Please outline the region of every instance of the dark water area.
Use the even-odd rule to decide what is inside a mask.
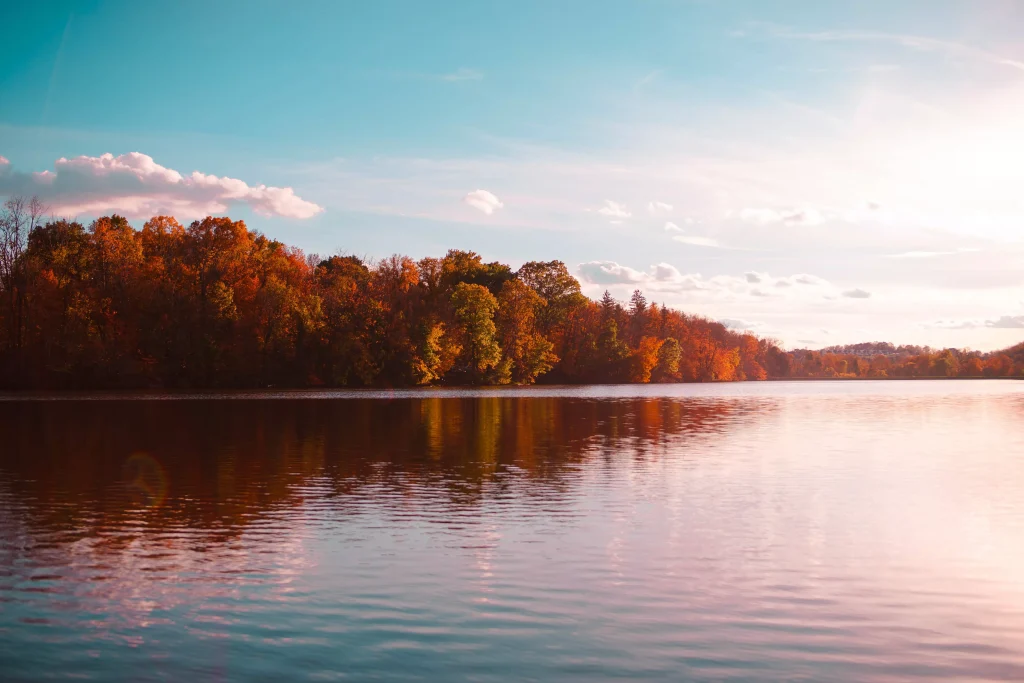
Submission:
[[[0,399],[0,680],[199,681],[362,680],[804,680],[863,681],[1024,679],[1024,382],[836,382],[380,392],[262,393],[192,396],[10,396]]]

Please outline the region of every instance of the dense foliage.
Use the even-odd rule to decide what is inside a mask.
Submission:
[[[599,303],[589,300],[561,261],[529,262],[517,271],[471,252],[451,250],[442,258],[413,259],[396,255],[371,264],[353,256],[314,257],[250,230],[241,221],[210,217],[185,227],[169,216],[156,216],[137,231],[122,216],[101,217],[87,226],[67,220],[42,221],[39,204],[15,198],[6,203],[0,227],[0,384],[6,388],[400,386],[434,384],[493,384],[547,382],[664,382],[760,379],[784,374],[787,356],[769,341],[730,331],[718,323],[647,302],[638,290],[626,307],[607,294]]]
[[[468,251],[450,250],[444,257],[415,260],[396,255],[372,264],[354,256],[310,256],[248,229],[242,221],[210,217],[185,227],[169,216],[156,216],[137,231],[122,216],[101,217],[87,226],[69,220],[41,220],[45,209],[36,200],[10,198],[0,212],[0,388],[405,386],[434,384],[583,383],[728,381],[775,378],[912,377],[1024,377],[1024,344],[993,354],[876,343],[784,352],[772,341],[726,329],[722,324],[648,302],[638,290],[625,306],[606,293],[597,303],[582,295],[580,285],[561,261],[526,263],[517,271]]]

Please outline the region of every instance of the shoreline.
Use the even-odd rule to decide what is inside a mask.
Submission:
[[[887,378],[847,377],[834,378],[810,377],[806,378],[773,378],[762,380],[650,383],[537,384],[527,385],[445,385],[398,387],[381,387],[243,388],[164,389],[154,388],[137,389],[129,388],[65,389],[48,390],[42,389],[0,390],[0,402],[60,400],[177,400],[219,398],[311,398],[333,394],[343,394],[351,396],[364,395],[368,398],[411,397],[476,391],[506,393],[561,390],[575,390],[608,387],[620,392],[629,388],[683,386],[687,387],[781,383],[850,382],[951,381],[1022,381],[1024,377],[891,377]]]

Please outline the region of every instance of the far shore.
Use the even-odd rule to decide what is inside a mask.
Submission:
[[[650,383],[529,384],[473,385],[441,385],[386,387],[275,387],[171,388],[110,388],[40,389],[0,389],[0,401],[13,401],[25,399],[96,398],[100,397],[124,400],[153,398],[233,395],[237,396],[275,394],[325,394],[339,392],[358,394],[377,394],[396,392],[428,395],[434,393],[456,390],[514,391],[525,389],[574,389],[592,387],[672,386],[677,385],[689,386],[763,383],[858,381],[939,381],[965,380],[969,381],[1024,380],[1024,377],[817,377],[771,378],[762,380]]]

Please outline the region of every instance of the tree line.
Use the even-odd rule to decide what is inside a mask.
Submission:
[[[717,322],[647,301],[638,289],[624,305],[606,292],[598,302],[588,299],[562,261],[528,262],[517,270],[469,251],[449,250],[444,257],[415,260],[399,254],[373,262],[351,255],[311,256],[225,217],[208,217],[184,226],[169,216],[154,216],[138,231],[119,215],[101,217],[87,225],[67,219],[45,219],[46,209],[36,198],[11,197],[0,210],[0,389],[343,387],[560,383],[688,382],[807,378],[1024,377],[1024,344],[994,354],[875,343],[785,352],[773,340],[731,330]]]
[[[988,353],[950,348],[935,350],[925,347],[894,347],[890,344],[878,343],[852,345],[848,347],[834,347],[820,351],[802,350],[791,351],[787,376],[798,378],[980,378],[1024,377],[1024,342],[1005,350]]]
[[[650,302],[637,290],[625,306],[606,293],[600,301],[589,300],[562,261],[530,262],[515,270],[470,251],[450,250],[444,257],[415,260],[398,254],[373,263],[351,255],[311,256],[225,217],[208,217],[183,226],[170,216],[154,216],[138,231],[121,215],[102,216],[87,225],[67,219],[44,219],[45,208],[37,200],[12,197],[0,216],[0,384],[5,388],[369,387],[456,384],[667,382],[757,380],[786,375],[788,356],[773,341],[729,330],[719,323]]]

